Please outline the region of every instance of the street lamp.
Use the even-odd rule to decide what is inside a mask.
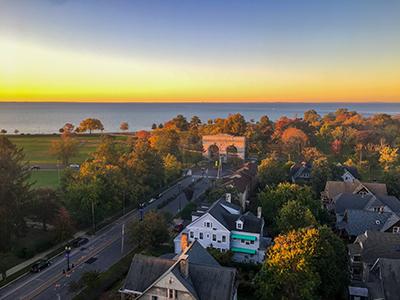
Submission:
[[[65,249],[67,261],[67,271],[70,271],[70,258],[71,248],[70,246],[66,246]]]

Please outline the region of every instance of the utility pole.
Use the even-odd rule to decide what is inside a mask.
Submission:
[[[124,248],[124,241],[125,227],[125,223],[122,224],[121,235],[122,235],[121,238],[121,254],[123,254]]]
[[[93,233],[94,235],[96,231],[95,218],[95,212],[94,203],[93,199],[91,199],[91,203],[92,217],[92,227]]]

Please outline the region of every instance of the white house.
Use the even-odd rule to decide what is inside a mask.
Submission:
[[[259,209],[257,217],[250,212],[242,213],[240,207],[231,203],[224,199],[220,199],[211,206],[205,210],[200,210],[192,215],[192,221],[174,240],[176,254],[181,253],[181,238],[182,234],[186,234],[190,243],[196,240],[205,248],[211,247],[218,249],[223,252],[229,250],[234,253],[234,261],[259,263],[264,260],[265,250],[268,243],[268,239],[263,237],[264,221],[261,217],[261,208]]]

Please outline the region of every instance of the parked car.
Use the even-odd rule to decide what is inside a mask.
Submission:
[[[82,246],[87,243],[88,243],[89,239],[88,238],[84,238],[80,237],[75,239],[71,242],[71,246],[75,248],[81,247]]]
[[[151,198],[149,201],[149,204],[153,203],[156,199],[155,198]]]
[[[36,165],[34,165],[30,167],[30,170],[40,170],[41,169],[40,166]]]
[[[74,169],[79,169],[80,167],[80,165],[78,164],[71,164],[70,163],[69,168]]]
[[[40,272],[41,271],[51,265],[51,262],[49,260],[45,259],[41,259],[39,260],[33,264],[31,268],[31,272],[36,273]]]

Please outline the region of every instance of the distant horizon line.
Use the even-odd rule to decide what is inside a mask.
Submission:
[[[298,103],[300,104],[304,103],[311,104],[335,104],[335,103],[352,104],[400,104],[400,100],[396,101],[360,101],[356,100],[346,101],[342,100],[332,101],[299,101],[295,100],[273,101],[243,100],[221,101],[199,100],[193,101],[189,100],[185,101],[93,101],[89,100],[83,101],[29,101],[15,101],[5,100],[7,101],[0,100],[0,104],[3,103],[30,103],[28,104],[37,103],[64,104],[80,104],[78,103],[87,104],[269,104],[294,104]]]

